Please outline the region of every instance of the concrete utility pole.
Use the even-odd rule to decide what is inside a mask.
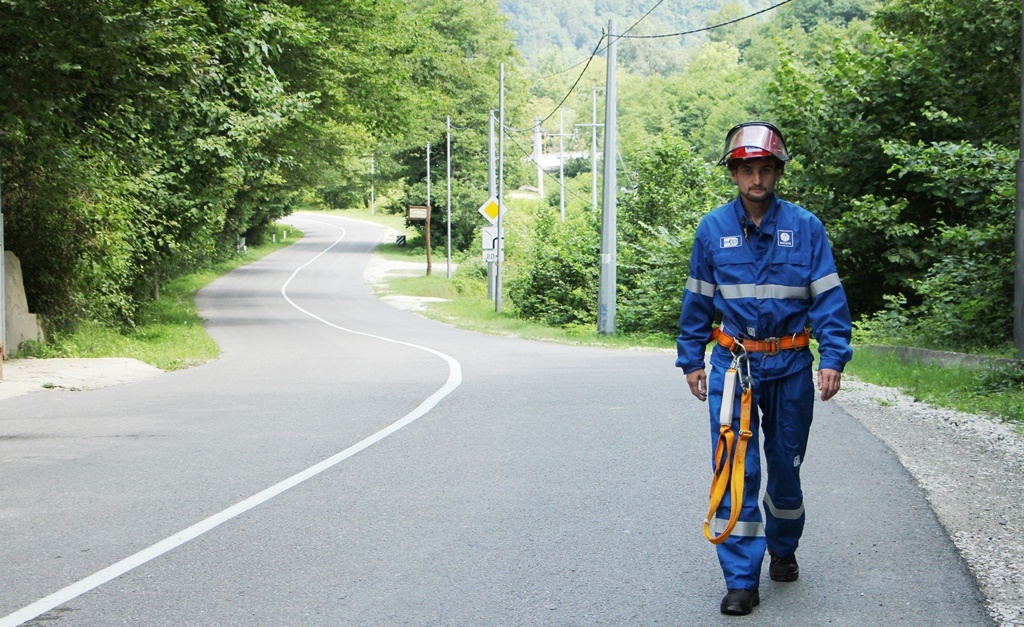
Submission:
[[[559,162],[560,205],[560,213],[561,221],[565,222],[565,212],[564,157],[564,138],[573,136],[573,134],[564,132],[563,123],[563,110],[559,108],[559,131],[558,135],[559,143],[559,154],[558,158]]]
[[[447,248],[447,266],[446,275],[449,280],[452,278],[452,257],[451,234],[451,218],[452,220],[451,193],[452,186],[451,177],[451,127],[450,116],[446,116],[446,157],[447,179],[447,228],[446,232]]]
[[[505,79],[505,66],[502,62],[500,66],[499,89],[499,156],[497,200],[499,208],[497,220],[496,270],[495,289],[495,311],[500,314],[502,307],[502,279],[501,272],[503,249],[503,240],[502,217],[500,208],[503,204],[504,143],[505,101],[504,87]]]
[[[616,205],[617,106],[616,67],[617,63],[616,48],[616,40],[613,21],[609,21],[608,31],[606,97],[604,154],[603,208],[602,212],[600,250],[600,270],[598,304],[598,331],[602,334],[615,334],[617,276],[616,271],[617,228]]]
[[[605,125],[597,123],[597,87],[592,88],[592,124],[576,124],[577,127],[591,127],[591,149],[590,154],[592,178],[592,208],[596,212],[598,208],[598,204],[597,183],[598,179],[597,152],[597,129]]]
[[[0,381],[3,381],[3,360],[5,359],[6,341],[6,300],[5,287],[6,281],[4,229],[2,205],[2,173],[0,173]]]
[[[592,124],[591,147],[592,192],[592,206],[595,212],[598,208],[597,191],[597,182],[598,178],[597,171],[597,130],[598,126],[597,117],[597,87],[592,87]]]
[[[1020,144],[1016,170],[1016,206],[1015,251],[1014,310],[1014,342],[1020,357],[1024,359],[1024,12],[1022,12],[1022,47],[1021,51],[1022,59],[1020,130]]]
[[[495,150],[495,111],[490,109],[489,114],[488,157],[488,198],[496,198],[496,187],[495,164],[496,159]],[[495,300],[495,266],[494,262],[487,262],[488,289],[488,299]]]
[[[535,118],[534,139],[534,153],[533,158],[537,166],[537,186],[539,194],[543,200],[544,194],[544,171],[541,162],[543,155],[543,133],[541,127],[541,117]]]
[[[426,143],[426,150],[427,200],[427,215],[425,227],[425,240],[427,260],[426,275],[430,277],[432,268],[431,253],[430,230],[430,218],[432,213],[431,198],[430,156],[430,144]]]

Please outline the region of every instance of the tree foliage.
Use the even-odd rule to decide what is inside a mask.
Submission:
[[[798,153],[813,150],[813,159],[801,158],[801,169],[793,181],[795,196],[815,209],[829,223],[838,262],[856,314],[866,315],[886,307],[887,296],[899,295],[921,335],[918,341],[951,345],[965,328],[957,318],[989,329],[1010,327],[1012,316],[1012,287],[1005,278],[1012,275],[1012,252],[1006,248],[1012,228],[1012,161],[1006,154],[1016,142],[1019,105],[1019,68],[1004,61],[1019,55],[1019,6],[1003,1],[966,5],[951,2],[919,3],[889,1],[879,10],[875,30],[856,38],[836,39],[832,47],[813,60],[786,53],[772,87],[772,110]],[[991,340],[994,344],[1007,341],[1000,333]],[[955,282],[973,278],[954,290]]]
[[[1005,0],[981,3],[854,0],[818,0],[785,5],[764,21],[744,20],[711,32],[708,40],[679,71],[669,76],[620,74],[619,136],[634,188],[620,197],[620,327],[632,331],[670,331],[689,252],[685,222],[657,223],[654,217],[674,214],[673,200],[682,197],[699,212],[725,197],[720,186],[701,175],[718,156],[725,133],[734,123],[766,118],[784,129],[794,161],[788,165],[779,194],[809,208],[825,221],[853,311],[866,324],[898,325],[907,342],[964,349],[979,341],[996,348],[1006,345],[1012,314],[1013,161],[1018,134],[1020,29],[1019,4]],[[718,4],[708,22],[725,21],[746,14],[743,4]],[[557,103],[557,89],[549,89],[544,97]]]
[[[0,160],[7,247],[22,258],[30,303],[57,325],[92,317],[114,324],[131,324],[138,305],[167,278],[232,253],[242,238],[258,241],[271,221],[288,214],[301,195],[318,191],[352,200],[364,177],[367,156],[382,148],[381,173],[398,177],[401,166],[389,156],[436,134],[446,112],[477,107],[493,95],[497,63],[514,58],[510,34],[504,33],[493,2],[376,0],[180,0],[91,2],[86,0],[0,1]]]

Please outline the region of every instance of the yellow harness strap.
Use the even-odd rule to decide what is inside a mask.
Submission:
[[[752,387],[748,384],[743,386],[739,431],[739,438],[737,442],[730,424],[721,424],[719,437],[714,458],[715,468],[711,486],[708,513],[703,525],[703,531],[706,538],[715,545],[725,541],[731,533],[740,515],[743,501],[745,470],[745,459],[748,442],[752,435],[750,427],[752,404]],[[717,536],[711,531],[711,523],[731,483],[731,499],[729,520],[724,530]],[[726,372],[726,378],[738,376],[735,365]],[[728,399],[723,398],[723,404],[728,404],[728,414],[731,418],[732,397]],[[726,393],[733,394],[731,386],[727,385]]]

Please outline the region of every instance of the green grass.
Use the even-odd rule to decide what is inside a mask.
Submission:
[[[887,387],[898,388],[916,400],[965,412],[992,416],[1012,422],[1020,429],[1024,426],[1024,373],[1019,365],[1002,368],[955,366],[942,366],[913,361],[905,361],[893,355],[867,350],[856,350],[854,359],[845,370],[862,381]]]
[[[206,271],[180,277],[161,286],[158,299],[147,304],[141,310],[137,325],[131,330],[121,332],[96,322],[82,323],[73,332],[53,333],[45,344],[31,343],[14,357],[78,357],[82,358],[105,357],[121,357],[137,359],[165,370],[173,370],[191,367],[215,359],[219,356],[219,347],[206,332],[195,306],[195,295],[200,289],[227,272],[252,262],[301,238],[302,234],[292,227],[276,226],[276,240],[259,247],[251,247],[244,253],[217,265]],[[289,231],[287,242],[282,235],[286,227]]]

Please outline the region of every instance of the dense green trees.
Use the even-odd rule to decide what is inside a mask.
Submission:
[[[61,324],[89,318],[130,325],[138,305],[168,277],[231,253],[241,238],[259,239],[266,225],[312,194],[341,207],[363,202],[372,154],[382,211],[426,202],[426,143],[431,143],[435,246],[444,244],[445,117],[452,120],[453,246],[457,250],[474,247],[486,185],[487,112],[498,106],[498,66],[506,62],[506,189],[532,182],[531,127],[540,115],[547,133],[556,130],[561,102],[567,129],[589,121],[593,90],[604,86],[605,60],[573,65],[597,46],[609,16],[631,25],[652,5],[634,0],[592,3],[502,2],[514,22],[548,20],[547,52],[527,46],[531,67],[522,65],[496,0],[163,0],[158,1],[0,0],[0,161],[8,247],[23,258],[31,306]],[[965,4],[951,0],[818,0],[790,3],[756,19],[740,21],[677,45],[669,38],[620,40],[620,185],[620,328],[632,332],[672,332],[693,227],[703,213],[732,194],[725,173],[712,167],[726,129],[736,122],[766,117],[784,128],[794,157],[779,192],[817,213],[827,223],[855,315],[864,327],[902,333],[916,343],[957,347],[979,337],[997,347],[1012,316],[1013,158],[1018,135],[1020,27],[1019,6],[1009,0]],[[572,195],[565,223],[551,205],[537,207],[527,221],[533,242],[512,254],[509,287],[513,311],[557,324],[586,326],[595,320],[597,217],[580,193]],[[770,5],[766,0],[686,2],[667,0],[630,32],[635,36],[680,31],[723,22]],[[589,168],[577,168],[572,190],[589,185]],[[573,148],[590,148],[587,131]]]
[[[823,0],[785,5],[764,22],[743,21],[715,31],[681,71],[671,76],[620,76],[620,135],[632,188],[620,197],[621,322],[624,331],[671,330],[687,254],[689,231],[710,200],[723,199],[724,172],[708,172],[707,165],[719,156],[721,138],[733,123],[756,118],[771,119],[785,130],[794,157],[779,192],[817,213],[828,225],[840,271],[861,327],[919,345],[953,348],[1005,348],[1011,342],[1004,330],[1012,327],[1013,186],[1020,100],[1020,6],[1008,0],[980,3],[853,0]],[[717,22],[744,14],[743,6],[725,3],[708,21]],[[686,219],[652,224],[654,216],[675,214],[670,202],[681,198]],[[575,286],[565,279],[561,292],[572,293]],[[692,149],[676,142],[680,135]]]
[[[798,176],[793,177],[793,193],[830,223],[836,254],[856,314],[868,314],[899,301],[916,341],[960,348],[976,344],[979,336],[992,346],[1008,341],[1003,330],[1012,327],[1013,150],[1016,145],[1019,104],[1020,5],[999,0],[968,6],[953,2],[913,3],[898,0],[885,3],[878,13],[875,30],[855,38],[836,39],[833,46],[811,59],[786,54],[774,79],[772,111],[795,145],[813,152],[813,159],[803,158]]]
[[[268,223],[290,212],[300,195],[321,192],[352,198],[367,170],[368,155],[377,153],[385,178],[401,169],[389,156],[437,135],[446,114],[476,107],[496,94],[497,63],[513,59],[514,50],[493,3],[444,0],[433,2],[354,0],[184,0],[91,2],[83,0],[0,0],[0,159],[7,246],[22,258],[30,303],[57,325],[91,317],[115,324],[131,324],[138,304],[168,277],[230,253],[242,238],[259,239]]]

